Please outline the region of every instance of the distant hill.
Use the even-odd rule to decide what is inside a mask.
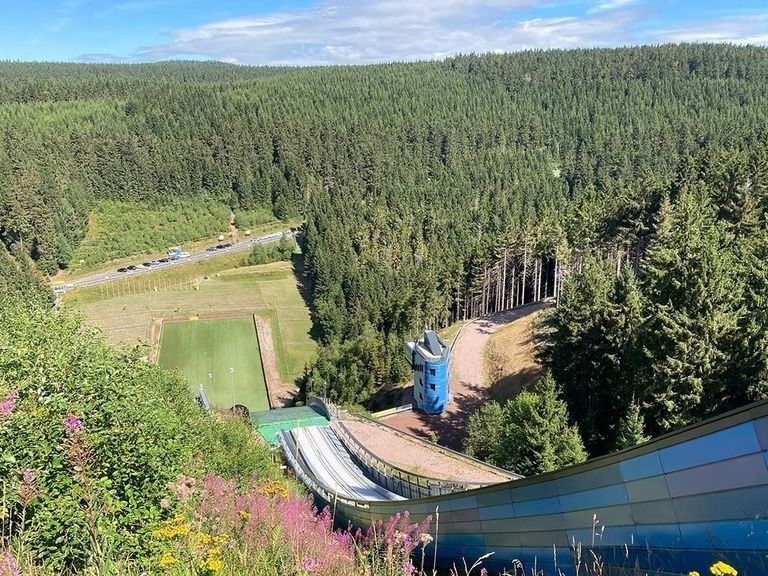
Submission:
[[[500,55],[464,55],[438,62],[397,63],[355,67],[259,68],[189,62],[136,65],[100,65],[0,63],[0,239],[5,246],[21,245],[45,274],[66,266],[84,237],[89,215],[101,200],[164,206],[193,200],[305,219],[306,266],[313,289],[316,324],[327,349],[315,382],[333,374],[340,399],[360,401],[384,381],[402,379],[407,373],[400,342],[417,330],[488,312],[554,291],[556,260],[587,253],[604,256],[618,249],[631,251],[636,265],[640,260],[644,208],[655,202],[653,192],[672,184],[682,160],[714,149],[750,150],[763,141],[768,118],[768,48],[697,44],[615,49],[534,51]],[[518,278],[516,292],[502,287],[499,260],[503,255],[507,284]]]

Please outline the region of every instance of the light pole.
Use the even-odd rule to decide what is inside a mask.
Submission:
[[[231,383],[232,403],[233,408],[235,404],[234,385],[234,368],[230,366],[229,370],[231,378]]]

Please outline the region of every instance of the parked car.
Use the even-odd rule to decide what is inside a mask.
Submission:
[[[152,266],[153,264],[153,262],[145,262],[141,264],[143,265],[141,266],[148,268]]]
[[[169,259],[167,258],[160,258],[159,260],[158,258],[158,263],[165,263],[169,262]]]
[[[124,273],[128,271],[128,269],[124,267],[122,267],[117,269],[117,272]]]
[[[225,245],[221,244],[219,244],[214,247],[217,249],[221,249],[225,248]]]
[[[211,246],[207,248],[206,249],[207,252],[212,252],[217,250],[217,247],[215,246]]]
[[[130,265],[126,268],[131,271],[138,269],[137,268],[137,266],[135,265]]]
[[[225,248],[228,248],[232,246],[232,243],[226,243],[222,246]]]

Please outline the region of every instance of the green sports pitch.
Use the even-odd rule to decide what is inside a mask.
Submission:
[[[209,402],[215,407],[228,408],[235,404],[246,405],[251,412],[269,409],[255,326],[252,316],[210,320],[193,320],[181,322],[168,322],[164,324],[160,343],[159,364],[170,370],[178,369],[188,380],[191,389],[195,394],[202,383]]]

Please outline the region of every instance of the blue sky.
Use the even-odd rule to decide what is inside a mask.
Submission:
[[[443,58],[461,52],[512,51],[529,48],[555,48],[609,46],[656,43],[712,41],[768,45],[768,3],[764,0],[409,0],[147,0],[0,0],[0,59],[73,61],[132,62],[182,58],[210,59],[247,64],[352,64],[387,61]]]

